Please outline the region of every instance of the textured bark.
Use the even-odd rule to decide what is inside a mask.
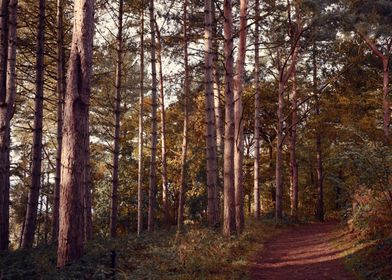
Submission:
[[[17,0],[8,1],[2,0],[0,3],[0,58],[0,251],[7,250],[9,245],[9,209],[10,165],[10,123],[13,114],[15,97],[16,92],[15,88],[16,38],[16,26]]]
[[[234,124],[234,105],[233,82],[233,28],[232,5],[231,0],[224,0],[224,16],[225,20],[224,27],[224,43],[225,65],[225,127],[224,150],[224,197],[223,230],[223,235],[228,236],[234,233],[236,227],[235,222],[235,206],[234,183],[234,151],[235,147]]]
[[[89,100],[91,89],[92,59],[92,53],[94,14],[94,0],[81,0],[75,2],[74,11],[74,25],[71,49],[67,79],[67,86],[65,100],[64,115],[63,138],[61,167],[61,180],[60,187],[61,191],[60,200],[60,217],[58,247],[57,254],[57,266],[62,267],[76,260],[81,257],[83,250],[84,213],[83,210],[84,190],[83,177],[85,166],[85,153],[88,134],[88,120]]]
[[[161,146],[162,168],[162,200],[165,219],[166,225],[169,225],[170,221],[169,209],[168,194],[167,166],[166,151],[166,121],[164,89],[163,73],[162,64],[162,44],[161,40],[160,31],[156,23],[157,39],[158,44],[157,47],[157,55],[159,67],[160,87],[160,102],[161,124]]]
[[[184,116],[183,131],[183,141],[182,145],[181,166],[180,182],[179,201],[178,219],[177,230],[181,231],[183,226],[184,214],[185,194],[187,186],[186,184],[187,160],[188,138],[189,110],[189,91],[190,85],[188,63],[188,14],[187,9],[188,1],[186,0],[184,1],[183,24],[184,48],[184,67],[185,69],[183,103]]]
[[[323,188],[323,172],[322,151],[321,140],[320,123],[316,128],[316,140],[315,138],[316,146],[316,176],[317,198],[315,216],[320,221],[324,221],[324,211]],[[318,89],[317,78],[317,73],[318,69],[317,64],[317,49],[316,42],[314,42],[313,47],[312,53],[313,73],[313,92],[315,95],[316,100],[315,105],[315,112],[317,119],[320,115],[320,105]]]
[[[243,130],[244,130],[242,121],[243,113],[242,95],[244,74],[245,70],[244,68],[245,64],[246,50],[247,22],[247,0],[240,0],[240,19],[239,42],[239,49],[236,67],[237,72],[234,78],[234,98],[235,102],[234,104],[235,140],[234,163],[235,185],[235,195],[236,217],[236,226],[237,234],[241,234],[244,227],[244,201],[243,178],[243,159],[244,147]]]
[[[255,100],[254,107],[255,105],[254,122],[254,140],[255,144],[254,149],[254,186],[253,190],[254,202],[254,218],[260,218],[260,210],[261,206],[260,199],[260,189],[259,185],[260,173],[259,169],[260,161],[260,84],[259,79],[260,72],[259,49],[259,18],[260,20],[259,0],[255,0],[255,39],[254,43],[255,47],[255,94]]]
[[[156,181],[156,161],[157,139],[157,88],[156,65],[156,56],[155,25],[154,14],[155,16],[154,7],[154,0],[150,0],[149,10],[150,16],[150,23],[151,45],[151,64],[152,86],[151,90],[152,108],[151,123],[152,121],[151,138],[151,157],[150,161],[149,182],[149,195],[148,218],[148,231],[150,232],[154,230],[155,217],[156,199],[156,188],[157,190]]]
[[[113,176],[112,180],[111,201],[110,229],[110,237],[115,239],[116,235],[118,209],[118,200],[119,174],[119,158],[120,144],[119,140],[120,130],[120,122],[121,114],[120,110],[121,102],[122,78],[122,64],[123,42],[123,0],[119,0],[118,26],[117,41],[117,50],[116,73],[116,79],[115,86],[116,90],[115,103],[115,109],[114,114],[115,119],[114,138],[113,161]]]
[[[35,83],[36,89],[35,100],[33,134],[32,161],[32,168],[31,183],[29,192],[25,226],[22,248],[31,248],[33,245],[37,219],[37,211],[39,196],[41,185],[41,173],[42,151],[42,131],[43,121],[44,77],[44,53],[45,31],[45,0],[39,0],[39,16],[37,31],[36,69],[36,79]]]
[[[64,0],[57,0],[57,139],[56,160],[55,183],[53,203],[52,224],[52,242],[57,244],[59,221],[59,211],[60,189],[61,161],[62,137],[63,116],[64,100],[66,84],[65,75],[65,59],[64,36],[63,14],[64,4]]]
[[[144,105],[144,0],[142,0],[141,11],[140,10],[141,16],[141,33],[140,38],[141,42],[140,59],[140,81],[139,104],[139,133],[138,148],[139,152],[138,157],[138,188],[137,221],[138,219],[137,226],[137,233],[139,237],[143,229],[143,211],[142,207],[143,203],[143,141],[143,127]]]
[[[216,150],[217,142],[215,141],[216,135],[215,123],[214,104],[213,73],[213,59],[212,38],[213,34],[212,27],[212,0],[205,0],[204,25],[205,23],[204,42],[205,67],[204,71],[206,112],[206,157],[207,179],[208,207],[208,224],[210,228],[214,228],[219,222],[219,218],[216,199],[217,201],[217,148]]]
[[[91,168],[90,164],[90,160],[89,137],[89,127],[87,126],[88,135],[85,140],[86,141],[85,148],[85,159],[84,182],[84,236],[84,240],[87,241],[91,240],[93,236],[92,219],[92,205],[91,182],[91,176],[90,172]],[[88,124],[89,122],[85,123]]]

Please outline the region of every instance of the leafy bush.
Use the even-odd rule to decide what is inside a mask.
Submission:
[[[375,238],[384,237],[392,234],[392,150],[384,145],[371,142],[366,142],[361,146],[348,146],[339,156],[340,160],[345,163],[345,168],[350,171],[346,176],[345,185],[346,191],[349,196],[344,214],[351,231],[355,231],[363,238]]]

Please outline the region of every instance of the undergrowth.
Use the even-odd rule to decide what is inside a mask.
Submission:
[[[344,259],[345,263],[349,270],[353,271],[357,278],[361,280],[388,280],[392,279],[392,237],[389,237],[377,239],[368,239],[358,238],[358,235],[348,233],[344,228],[340,233],[336,240],[337,240],[336,244],[342,251],[342,256]]]
[[[61,270],[56,269],[56,251],[54,247],[48,246],[42,246],[29,251],[21,250],[0,254],[0,279],[106,279],[110,278],[121,279],[246,279],[249,269],[249,262],[252,255],[257,251],[261,250],[263,241],[280,230],[271,219],[259,221],[249,218],[246,225],[244,233],[239,237],[224,237],[218,232],[194,225],[188,226],[183,234],[177,236],[175,230],[160,230],[154,233],[141,236],[129,235],[113,240],[96,240],[86,245],[84,257],[77,262]],[[115,254],[115,269],[112,269],[112,262]]]

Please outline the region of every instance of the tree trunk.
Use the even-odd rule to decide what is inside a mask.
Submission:
[[[223,235],[228,236],[232,234],[236,229],[235,208],[234,179],[234,152],[235,146],[234,123],[234,105],[233,82],[233,29],[232,6],[231,0],[224,0],[224,16],[225,20],[224,27],[224,42],[225,64],[225,127],[224,150],[224,202],[223,225]]]
[[[285,117],[284,114],[284,92],[288,81],[295,71],[300,45],[300,39],[302,35],[303,26],[299,9],[298,3],[295,4],[296,16],[296,26],[295,30],[289,30],[289,32],[292,36],[293,42],[291,52],[286,62],[282,64],[281,59],[282,59],[280,51],[278,49],[278,62],[279,78],[278,101],[278,105],[277,116],[278,120],[277,129],[277,141],[276,164],[276,194],[275,215],[275,219],[278,220],[282,219],[283,215],[283,192],[284,194],[283,185],[283,140],[284,142],[283,126]],[[290,64],[286,65],[289,58],[291,60]],[[290,14],[290,4],[288,7]]]
[[[36,88],[35,103],[34,126],[33,132],[32,165],[32,170],[31,183],[28,200],[28,205],[26,215],[26,219],[24,235],[22,245],[23,249],[31,248],[33,245],[37,219],[37,211],[41,182],[41,172],[42,150],[42,131],[43,121],[44,77],[44,54],[45,32],[45,0],[39,0],[39,16],[37,32],[36,70]]]
[[[239,42],[239,51],[237,61],[237,72],[234,78],[234,96],[235,104],[234,102],[235,141],[234,162],[235,184],[235,195],[236,217],[236,229],[238,235],[242,233],[244,226],[244,201],[243,178],[243,152],[244,147],[243,130],[243,121],[242,123],[243,111],[242,96],[245,60],[246,54],[247,19],[247,0],[240,0],[240,19]]]
[[[389,58],[388,56],[384,56],[382,60],[383,66],[383,125],[384,135],[387,143],[390,141],[389,136],[390,116],[390,112],[389,91]]]
[[[36,236],[37,236],[35,245],[37,246],[41,243],[40,240],[41,234],[42,217],[43,199],[43,192],[40,192],[38,203],[37,221],[37,225]],[[42,178],[41,182],[41,186],[45,185],[44,184],[44,174],[42,174],[41,178]]]
[[[158,62],[159,66],[160,88],[161,125],[161,143],[162,165],[162,200],[165,219],[166,225],[169,225],[170,221],[168,195],[167,170],[166,147],[166,115],[165,111],[164,88],[163,74],[162,63],[162,44],[161,40],[160,31],[156,23],[157,39],[158,43],[157,50]]]
[[[210,228],[214,228],[219,222],[219,212],[217,208],[217,188],[218,190],[217,181],[217,150],[215,122],[214,105],[213,71],[213,55],[214,57],[212,46],[213,35],[212,26],[212,0],[205,0],[205,16],[204,20],[205,26],[205,33],[204,37],[205,43],[204,47],[205,61],[205,67],[204,71],[206,107],[206,143],[207,147],[206,152],[207,186],[208,200],[208,224]]]
[[[260,210],[261,206],[260,201],[260,195],[259,180],[260,174],[259,170],[260,158],[260,99],[260,87],[259,78],[260,72],[259,49],[259,24],[260,16],[259,5],[259,0],[256,0],[255,5],[255,39],[254,43],[255,47],[255,100],[254,107],[255,105],[254,122],[254,139],[255,143],[254,152],[254,188],[253,192],[254,196],[254,216],[256,219],[260,218]]]
[[[320,124],[318,124],[316,128],[316,176],[317,196],[316,209],[315,214],[316,218],[320,221],[324,221],[324,213],[323,190],[323,171],[322,154],[321,139]],[[317,49],[316,42],[314,42],[313,47],[313,52],[312,56],[313,62],[313,90],[316,99],[315,104],[316,108],[315,109],[316,117],[319,118],[320,116],[320,105],[318,89],[317,80]]]
[[[0,12],[2,16],[0,18],[0,91],[0,251],[7,250],[9,245],[9,209],[10,167],[10,123],[13,115],[16,90],[15,84],[16,80],[15,66],[16,62],[16,54],[17,12],[18,0],[7,1],[3,0],[0,4]]]
[[[152,86],[151,90],[152,106],[152,110],[151,149],[150,171],[149,176],[149,196],[148,219],[148,232],[154,231],[156,196],[156,161],[157,139],[157,88],[156,65],[156,48],[155,35],[154,0],[150,0],[149,13],[150,11],[150,22],[151,44],[151,64]]]
[[[118,210],[118,198],[119,176],[118,172],[119,164],[119,158],[120,144],[119,140],[120,128],[120,122],[121,114],[120,110],[121,104],[122,76],[122,63],[123,41],[123,0],[119,0],[118,28],[117,41],[117,50],[116,73],[116,82],[115,86],[116,90],[115,109],[115,120],[114,141],[113,164],[113,177],[112,182],[111,205],[110,230],[110,237],[115,239],[116,235],[117,222]]]
[[[85,153],[88,134],[88,120],[89,100],[91,89],[92,59],[92,51],[94,19],[94,0],[81,0],[75,2],[74,11],[74,25],[73,34],[67,79],[67,86],[65,99],[64,116],[61,177],[60,214],[59,234],[57,256],[57,266],[62,267],[80,258],[83,250],[83,233],[84,227],[83,196],[84,190],[83,177],[85,165]]]
[[[278,107],[277,116],[278,120],[277,129],[276,166],[276,193],[275,200],[276,198],[275,209],[275,219],[282,219],[283,215],[282,201],[283,199],[283,176],[282,171],[283,157],[282,153],[283,145],[283,122],[284,114],[283,116],[284,100],[284,91],[285,85],[281,80],[279,83],[278,98]]]
[[[297,120],[298,122],[297,113],[297,86],[296,73],[296,69],[294,69],[293,76],[293,82],[291,106],[292,112],[291,117],[290,144],[289,142],[290,160],[290,170],[291,174],[290,179],[290,190],[291,212],[291,216],[295,219],[297,218],[298,210],[298,168],[296,156],[296,151],[297,129]]]
[[[316,139],[316,158],[317,164],[316,162],[317,170],[317,188],[318,192],[317,199],[316,214],[316,218],[320,221],[324,221],[324,201],[323,196],[324,198],[323,189],[323,166],[322,159],[321,140],[321,136],[319,132],[317,132]],[[320,113],[316,113],[317,116]],[[316,111],[320,111],[318,110],[316,109]]]
[[[215,123],[215,133],[216,137],[215,141],[216,151],[216,181],[217,179],[214,202],[215,204],[214,209],[215,207],[216,222],[219,223],[220,217],[220,184],[224,181],[220,179],[223,178],[223,166],[219,165],[220,160],[218,159],[223,158],[224,139],[224,116],[222,100],[222,89],[220,77],[221,77],[219,54],[219,49],[220,43],[218,33],[215,4],[213,0],[210,4],[212,21],[211,25],[212,29],[212,48],[213,54],[212,58],[213,92],[213,104]]]
[[[182,148],[181,163],[181,167],[179,199],[178,222],[177,230],[181,232],[183,225],[184,214],[185,194],[187,186],[186,181],[187,154],[188,142],[188,134],[189,112],[189,89],[190,85],[188,63],[188,28],[187,23],[188,19],[187,8],[188,2],[185,0],[184,3],[184,11],[183,20],[184,24],[183,28],[184,36],[184,67],[185,69],[184,86],[183,102],[184,110],[183,139]]]
[[[64,0],[58,0],[57,3],[57,139],[56,160],[55,183],[53,203],[52,226],[52,242],[57,244],[59,221],[59,211],[60,189],[61,159],[62,139],[63,114],[64,100],[66,84],[65,75],[65,60],[64,37],[63,16],[64,10]]]
[[[216,17],[215,4],[212,0],[210,5],[211,13],[211,22],[212,52],[212,67],[213,83],[214,105],[215,123],[216,133],[215,131],[216,136],[217,156],[223,154],[224,137],[223,110],[222,106],[221,93],[220,70],[219,63],[219,43],[217,23]]]
[[[91,240],[93,236],[92,221],[92,207],[91,180],[91,176],[90,172],[91,168],[90,164],[90,160],[89,137],[89,128],[88,125],[86,129],[87,129],[88,135],[86,139],[85,138],[86,143],[85,150],[85,159],[84,182],[84,240],[87,241]]]
[[[139,105],[139,135],[138,148],[139,152],[138,157],[138,190],[137,219],[138,220],[137,227],[137,233],[139,237],[143,229],[143,211],[142,207],[143,203],[143,141],[143,127],[144,105],[144,0],[142,0],[141,11],[140,10],[141,16],[141,33],[140,38],[141,42],[140,59],[140,82]]]
[[[48,244],[49,226],[49,198],[50,197],[46,196],[45,203],[45,208],[44,225],[44,244],[46,245]],[[50,173],[48,171],[47,178],[47,186],[51,185],[50,184],[49,179],[49,175]]]

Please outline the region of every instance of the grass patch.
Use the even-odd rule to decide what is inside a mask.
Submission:
[[[84,256],[81,260],[61,270],[56,269],[56,251],[54,247],[48,246],[42,246],[29,251],[21,250],[0,254],[0,279],[109,279],[115,274],[116,279],[248,279],[249,265],[253,255],[261,249],[265,240],[278,232],[280,227],[276,227],[273,220],[256,220],[248,218],[244,233],[239,237],[224,237],[218,232],[194,225],[188,226],[183,234],[176,236],[175,230],[160,230],[154,233],[141,236],[129,235],[113,240],[96,240],[86,245]],[[113,251],[116,255],[116,269],[111,269],[111,257]]]

